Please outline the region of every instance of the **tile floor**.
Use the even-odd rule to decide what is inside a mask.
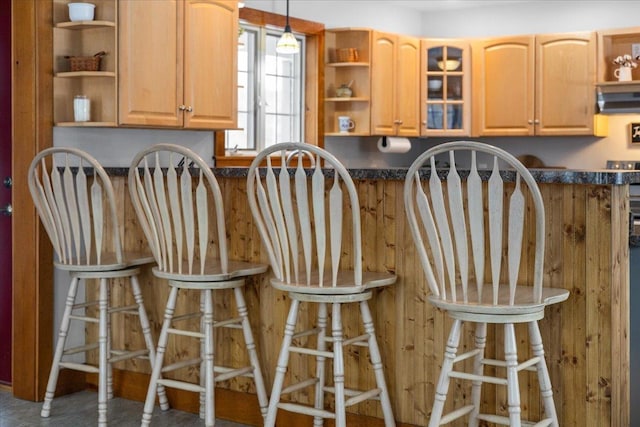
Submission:
[[[56,427],[60,426],[69,427],[97,426],[97,393],[90,391],[83,391],[54,399],[51,416],[47,419],[40,417],[41,402],[32,402],[13,398],[10,392],[5,390],[0,390],[0,427],[37,427],[41,426]],[[118,398],[109,401],[108,414],[109,425],[121,427],[139,427],[144,403]],[[204,423],[197,415],[177,410],[170,410],[164,413],[156,406],[152,423],[153,427],[189,427],[193,426],[203,427]],[[241,424],[219,419],[216,422],[216,427],[249,427]]]

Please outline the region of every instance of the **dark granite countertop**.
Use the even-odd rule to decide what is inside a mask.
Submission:
[[[586,170],[558,169],[529,169],[537,182],[542,183],[583,184],[612,185],[640,184],[640,171]],[[401,180],[405,179],[408,168],[374,169],[348,169],[354,179],[366,179]],[[215,176],[229,178],[246,178],[248,169],[244,167],[213,168]],[[129,168],[107,167],[106,171],[113,176],[126,176]],[[512,179],[513,173],[506,173],[503,178],[508,181]],[[446,170],[441,170],[442,177],[446,176]]]

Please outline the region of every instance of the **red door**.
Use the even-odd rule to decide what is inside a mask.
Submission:
[[[10,209],[11,197],[11,186],[10,181],[11,167],[12,121],[11,106],[11,1],[1,0],[0,5],[0,383],[11,384],[12,306],[12,250]]]

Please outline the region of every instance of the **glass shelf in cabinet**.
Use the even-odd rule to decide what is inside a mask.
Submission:
[[[364,97],[331,97],[327,98],[324,98],[325,102],[368,102],[370,98]]]
[[[368,62],[333,62],[331,63],[327,63],[326,65],[330,67],[367,67],[371,64]]]

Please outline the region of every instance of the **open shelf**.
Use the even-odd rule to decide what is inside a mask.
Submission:
[[[87,21],[69,21],[68,4],[75,0],[53,0],[53,96],[54,122],[56,126],[67,127],[115,127],[117,123],[117,98],[118,78],[117,74],[118,64],[117,24],[118,18],[118,0],[91,0],[95,5],[95,20]],[[69,57],[83,57],[92,56],[99,52],[107,53],[101,58],[99,69],[95,71],[71,71]],[[76,95],[86,95],[91,104],[91,122],[74,122],[73,101]]]
[[[116,127],[116,122],[59,122],[54,125],[60,127]]]
[[[55,74],[55,77],[67,78],[86,77],[115,77],[117,73],[110,71],[76,71],[74,72],[60,72]]]
[[[632,27],[613,30],[601,31],[597,32],[597,36],[598,40],[597,45],[598,56],[597,77],[599,84],[609,83],[619,84],[614,74],[614,70],[619,67],[612,62],[616,57],[627,54],[632,55],[632,46],[635,44],[640,44],[640,27]],[[640,68],[632,68],[632,80],[640,80]],[[628,84],[632,82],[620,82]]]
[[[115,22],[109,21],[70,21],[66,22],[62,22],[55,24],[55,28],[61,28],[65,29],[78,30],[97,28],[114,27],[116,26]]]

